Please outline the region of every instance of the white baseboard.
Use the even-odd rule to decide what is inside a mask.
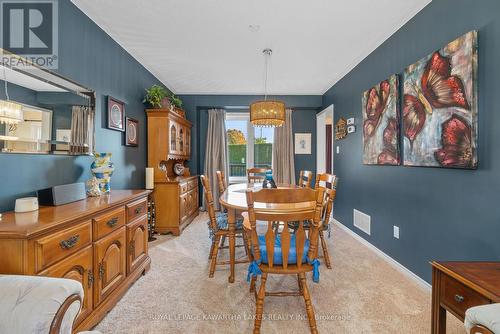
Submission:
[[[419,285],[426,290],[430,291],[432,287],[429,283],[424,280],[404,266],[388,255],[360,236],[352,230],[338,221],[333,219],[334,224],[339,227],[350,235],[358,241],[369,248],[391,265],[399,271],[408,277],[413,280]]]

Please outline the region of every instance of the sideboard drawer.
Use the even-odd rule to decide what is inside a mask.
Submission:
[[[93,227],[93,233],[94,241],[125,225],[125,207],[121,207],[98,216],[93,219],[94,224]]]
[[[466,310],[471,307],[480,305],[489,304],[490,300],[463,284],[448,275],[443,275],[441,282],[441,298],[443,305],[455,313],[463,319],[465,315]]]
[[[147,198],[144,198],[140,200],[126,205],[127,209],[127,222],[129,223],[136,219],[136,218],[141,217],[147,214]]]
[[[197,188],[198,184],[198,180],[196,179],[194,179],[188,182],[188,190],[191,190]]]
[[[188,182],[184,182],[186,183],[180,183],[179,185],[180,189],[180,193],[183,194],[185,194],[188,190]]]
[[[91,221],[85,222],[57,233],[52,234],[48,236],[37,239],[34,241],[36,262],[35,263],[37,273],[57,261],[83,248],[92,243],[92,232]]]

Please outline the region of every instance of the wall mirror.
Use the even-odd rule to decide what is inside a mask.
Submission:
[[[31,63],[26,59],[0,49],[0,152],[5,153],[88,155],[93,153],[95,144],[94,136],[95,122],[95,92],[83,86],[52,71],[41,68]]]

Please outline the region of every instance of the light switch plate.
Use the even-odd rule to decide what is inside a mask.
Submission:
[[[347,125],[354,125],[355,119],[354,118],[351,118],[347,119]]]
[[[393,226],[393,232],[394,238],[395,238],[399,239],[400,235],[400,231],[398,226]]]
[[[336,154],[339,154],[340,152],[340,147],[338,146],[336,146]]]

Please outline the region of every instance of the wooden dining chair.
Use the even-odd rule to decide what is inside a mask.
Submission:
[[[336,197],[336,193],[338,182],[338,177],[335,175],[325,173],[323,174],[319,174],[316,176],[315,189],[324,188],[325,192],[324,201],[324,207],[322,215],[322,225],[319,231],[324,260],[326,265],[328,269],[332,269],[331,261],[327,245],[324,234],[326,230],[330,236],[331,227],[330,223],[330,219],[333,208],[334,202]]]
[[[211,245],[209,257],[210,261],[210,267],[209,276],[211,279],[214,275],[216,265],[226,265],[231,263],[229,261],[217,262],[217,257],[219,249],[226,249],[230,246],[224,246],[223,242],[229,234],[228,219],[227,213],[220,211],[221,212],[216,212],[214,207],[213,196],[208,178],[201,174],[200,177],[204,190],[207,211],[209,216],[208,226],[209,230],[209,235],[211,239]],[[248,256],[248,243],[242,225],[242,219],[237,219],[235,229],[236,236],[244,239],[243,245],[238,245],[235,247],[245,247],[245,251]],[[249,262],[246,260],[242,261],[238,261],[235,263]]]
[[[256,295],[256,311],[253,334],[260,333],[264,301],[265,296],[303,296],[307,313],[311,333],[318,333],[314,312],[306,279],[306,272],[313,272],[313,278],[314,282],[319,282],[319,262],[317,258],[318,244],[318,238],[323,200],[324,189],[296,188],[298,189],[263,189],[254,193],[250,188],[246,193],[248,212],[243,212],[244,226],[253,251],[248,253],[252,261],[249,267],[247,280],[251,280],[250,290]],[[298,282],[298,291],[266,292],[266,283],[268,274],[296,275]],[[292,221],[300,221],[299,226],[296,232],[292,234],[287,227],[280,234],[276,234],[271,223],[275,221],[282,221],[286,223]],[[257,235],[256,224],[257,220],[267,222],[267,232],[263,235]],[[269,210],[273,204],[288,205],[296,210]],[[313,221],[310,230],[306,235],[302,222],[308,220]],[[255,284],[257,275],[261,275],[259,291],[256,293]],[[255,203],[263,203],[267,209],[259,209],[254,206]],[[297,210],[301,206],[307,206],[304,210]],[[316,204],[307,207],[311,202]]]
[[[256,183],[263,182],[265,178],[265,173],[270,169],[262,168],[248,168],[247,171],[247,175],[248,183]]]
[[[311,171],[307,170],[301,170],[300,173],[298,181],[298,186],[301,187],[311,188],[312,177],[313,173]]]
[[[338,177],[330,174],[318,174],[316,177],[315,189],[322,188],[324,189],[323,207],[321,218],[322,224],[319,230],[319,233],[325,264],[328,269],[332,269],[332,266],[327,244],[325,238],[325,232],[328,232],[329,236],[331,230],[330,219],[336,195],[336,190],[338,182]],[[298,229],[298,221],[288,222],[288,227],[293,230]],[[304,221],[304,229],[309,231],[310,225],[310,221]]]
[[[218,180],[219,194],[221,194],[226,190],[227,186],[226,180],[225,179],[225,175],[223,171],[216,171],[217,179]]]

